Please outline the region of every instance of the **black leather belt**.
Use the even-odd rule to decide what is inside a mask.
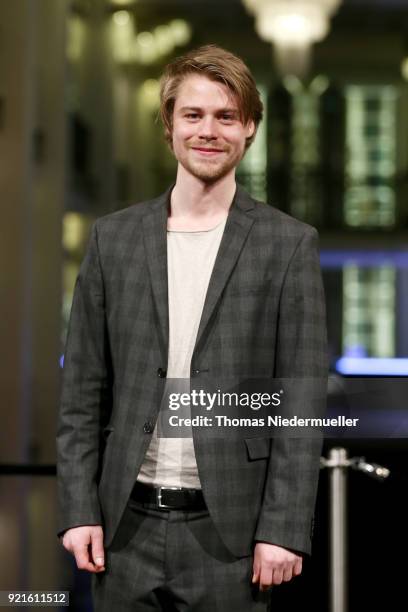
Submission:
[[[203,510],[207,508],[202,491],[198,489],[192,489],[173,487],[155,487],[137,481],[129,497],[136,502],[146,503],[162,510]]]

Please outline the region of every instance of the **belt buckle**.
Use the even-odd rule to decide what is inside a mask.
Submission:
[[[162,501],[162,490],[182,490],[182,488],[180,487],[158,487],[156,490],[156,496],[157,504],[159,508],[170,509],[174,508],[174,506],[169,506],[168,504],[164,504]]]

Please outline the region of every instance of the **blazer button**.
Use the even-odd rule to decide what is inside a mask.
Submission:
[[[162,368],[158,368],[157,373],[158,377],[162,378],[166,378],[167,375],[167,371]]]
[[[192,372],[192,376],[195,377],[193,376],[197,376],[199,375],[201,371],[199,369],[194,369]]]
[[[150,422],[145,422],[143,426],[143,429],[144,433],[152,433],[154,430],[153,424]]]

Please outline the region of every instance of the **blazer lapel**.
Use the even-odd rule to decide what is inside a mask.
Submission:
[[[254,202],[247,192],[237,184],[235,195],[228,214],[226,225],[214,265],[207,292],[196,340],[194,351],[198,350],[205,337],[205,331],[210,321],[219,299],[238,258],[254,220],[248,213],[254,208]],[[169,333],[167,256],[167,222],[169,202],[174,183],[167,191],[151,203],[149,211],[143,218],[144,244],[152,288],[159,322],[164,364],[167,364]]]
[[[143,227],[144,243],[155,305],[158,317],[160,332],[161,345],[163,356],[163,368],[167,368],[169,330],[168,297],[167,254],[167,222],[169,201],[171,192],[174,186],[174,183],[166,192],[153,201],[150,205],[149,210],[143,218]]]
[[[205,331],[231,273],[235,265],[243,247],[248,234],[252,226],[254,219],[247,213],[254,208],[254,201],[244,189],[237,184],[235,195],[231,206],[229,212],[224,232],[214,265],[207,292],[196,340],[194,352],[198,351],[205,338]]]

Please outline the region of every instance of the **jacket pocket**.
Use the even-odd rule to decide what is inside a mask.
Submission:
[[[269,438],[250,438],[244,440],[246,445],[249,460],[254,460],[266,458],[270,457],[271,439]]]

